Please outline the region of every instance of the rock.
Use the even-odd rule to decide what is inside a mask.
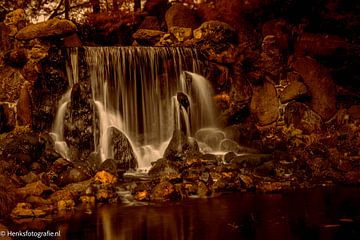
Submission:
[[[278,119],[279,115],[279,104],[276,91],[274,85],[266,81],[263,85],[258,86],[254,86],[253,91],[253,95],[251,100],[250,109],[252,113],[257,119],[258,124],[264,126],[270,124],[274,122]]]
[[[146,16],[142,22],[139,28],[139,29],[143,29],[154,30],[160,31],[161,29],[160,23],[157,17],[155,16]]]
[[[13,43],[12,42],[9,37],[9,35],[11,32],[10,28],[7,25],[2,22],[0,22],[0,51],[6,51],[12,48]]]
[[[100,202],[107,202],[116,197],[118,196],[113,192],[109,190],[104,189],[100,189],[96,194],[96,200]]]
[[[31,127],[32,125],[32,106],[31,97],[28,90],[30,86],[29,82],[25,82],[20,91],[20,95],[17,104],[17,122],[19,126],[27,126]]]
[[[325,34],[311,33],[302,33],[295,45],[295,52],[297,56],[331,56],[342,53],[349,48],[350,44],[346,40],[341,37],[334,35]]]
[[[172,138],[169,144],[164,153],[164,157],[169,160],[174,161],[183,160],[190,157],[194,156],[199,155],[199,147],[197,143],[194,139],[187,137],[185,135],[182,131],[176,130],[174,130]]]
[[[16,120],[15,116],[16,116],[14,107],[11,107],[10,104],[6,103],[2,103],[1,105],[0,103],[0,133],[8,132],[14,129],[16,125]]]
[[[5,63],[9,65],[10,66],[19,68],[24,66],[28,60],[24,49],[15,49],[11,50],[6,53],[5,54],[3,59]]]
[[[272,159],[272,155],[268,154],[248,154],[244,155],[241,155],[236,157],[232,159],[231,163],[234,164],[235,164],[239,167],[251,168],[256,167],[261,165],[265,162],[269,161]]]
[[[135,200],[140,201],[148,201],[150,198],[150,193],[147,191],[146,190],[137,192],[136,193],[134,197]]]
[[[351,106],[348,110],[348,113],[352,119],[360,119],[360,105],[355,105]]]
[[[211,195],[211,191],[208,187],[203,181],[199,181],[198,183],[197,190],[197,195],[202,198],[207,197],[209,197]]]
[[[165,32],[160,31],[156,30],[140,29],[138,29],[132,36],[133,38],[138,44],[146,46],[150,46],[154,45],[158,42],[159,42],[161,38],[165,35]]]
[[[40,180],[38,175],[33,172],[29,172],[28,174],[20,177],[26,184],[32,183]]]
[[[80,196],[80,199],[79,199],[81,203],[88,204],[95,204],[96,200],[95,196],[90,196],[84,195],[86,196]]]
[[[288,50],[289,45],[289,41],[291,34],[291,27],[289,23],[284,19],[275,19],[267,22],[263,24],[262,29],[262,33],[263,37],[267,36],[268,35],[272,35],[275,37],[279,47],[284,50]]]
[[[75,202],[72,200],[61,200],[57,203],[57,207],[59,211],[60,211],[73,208],[75,207]]]
[[[54,192],[54,189],[46,185],[40,181],[35,182],[31,183],[30,183],[25,186],[26,187],[19,188],[15,191],[22,197],[24,197],[32,195],[37,196],[45,195],[49,195]]]
[[[285,109],[285,113],[284,118],[285,122],[288,126],[292,125],[296,128],[302,130],[306,134],[307,134],[320,131],[322,129],[322,125],[323,123],[320,116],[310,109],[309,107],[302,103],[296,102],[292,102],[287,105]]]
[[[22,9],[17,9],[7,14],[5,18],[4,22],[10,29],[9,37],[10,36],[12,37],[15,36],[18,31],[25,27],[27,22],[26,15],[25,11]]]
[[[44,211],[40,209],[32,209],[32,206],[28,203],[18,203],[16,207],[12,210],[11,217],[14,218],[34,218],[43,217],[47,215],[48,214]]]
[[[20,91],[22,86],[25,81],[25,80],[21,73],[10,67],[4,67],[0,73],[0,101],[5,102],[15,102],[19,97]]]
[[[291,183],[288,181],[284,181],[286,182],[260,182],[260,183],[256,185],[256,189],[261,192],[278,192],[286,190],[291,190]]]
[[[244,175],[241,174],[240,177],[241,182],[241,186],[245,188],[246,189],[253,189],[255,187],[253,179],[250,176]]]
[[[30,196],[26,198],[26,202],[29,203],[34,206],[38,206],[51,205],[52,203],[52,201],[48,199],[44,199],[44,198],[37,196]]]
[[[216,44],[227,43],[236,43],[236,32],[231,26],[226,23],[218,21],[208,21],[203,23],[200,27],[194,30],[193,35],[194,33],[194,38],[198,41],[209,41]]]
[[[87,180],[91,178],[91,176],[84,168],[79,166],[75,166],[75,167],[68,168],[68,169],[61,173],[60,173],[56,182],[58,186],[63,186],[67,185],[71,183],[75,183],[80,182]]]
[[[112,139],[113,143],[114,160],[117,162],[119,170],[120,169],[128,170],[131,169],[135,169],[137,166],[137,161],[131,145],[129,141],[125,135],[119,130],[113,127],[107,131],[110,131],[110,139]]]
[[[334,82],[331,76],[330,71],[321,65],[315,60],[306,56],[301,58],[297,58],[292,65],[295,70],[301,75],[305,84],[308,88],[311,95],[311,107],[315,112],[321,116],[324,121],[329,120],[336,112],[336,87]]]
[[[151,176],[161,176],[176,173],[178,173],[178,166],[172,161],[170,161],[164,158],[160,158],[162,159],[157,160],[151,168],[148,173]]]
[[[4,180],[6,181],[0,180],[1,184],[0,189],[0,216],[2,217],[8,217],[12,209],[15,206],[16,202],[16,198],[13,189],[11,189],[9,184],[7,183],[8,179]]]
[[[16,161],[24,166],[30,166],[32,162],[36,161],[43,152],[43,145],[39,142],[37,134],[30,132],[21,132],[9,139],[5,144],[2,154],[3,157],[7,159],[15,159]]]
[[[67,48],[73,48],[77,47],[79,48],[83,46],[81,41],[77,33],[74,33],[68,36],[65,36],[63,40],[63,46]]]
[[[292,101],[290,100],[295,100],[309,95],[307,88],[305,84],[299,81],[293,81],[288,85],[286,86],[284,90],[280,92],[280,100],[283,104]]]
[[[161,182],[154,187],[151,193],[151,200],[154,201],[155,201],[176,200],[179,196],[176,190],[174,185],[167,181],[162,181],[164,182]]]
[[[279,82],[280,74],[282,67],[281,56],[279,47],[275,36],[271,35],[269,35],[264,37],[261,48],[262,48],[262,50],[260,55],[261,69],[263,73],[264,71],[265,76],[269,78],[273,81],[277,83]]]
[[[180,3],[179,3],[172,5],[166,12],[165,17],[165,21],[168,29],[169,29],[174,26],[195,29],[198,25],[196,19],[196,17],[195,12],[187,7]]]
[[[105,185],[112,184],[116,183],[117,182],[117,178],[113,175],[105,171],[99,171],[101,172],[97,172],[94,178],[94,181]]]
[[[66,200],[74,200],[74,196],[73,195],[70,191],[63,189],[61,190],[59,190],[50,195],[50,197],[49,198],[52,203],[58,203],[59,201]]]
[[[193,33],[191,28],[187,28],[175,26],[174,26],[169,29],[169,33],[173,35],[179,42],[183,42],[192,38],[192,35]]]
[[[30,40],[36,38],[48,37],[59,36],[73,33],[77,31],[76,25],[70,21],[62,19],[62,20],[58,19],[54,18],[56,19],[47,20],[47,21],[29,25],[18,32],[15,37],[20,40]]]

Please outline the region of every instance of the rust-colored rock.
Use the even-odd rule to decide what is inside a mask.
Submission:
[[[29,83],[25,82],[20,91],[20,95],[17,104],[17,121],[19,126],[31,126],[32,124],[32,109],[31,98],[28,90],[29,88]]]
[[[268,77],[272,80],[276,82],[276,83],[279,82],[280,73],[282,69],[280,50],[275,36],[271,35],[268,35],[264,37],[262,44],[262,51],[260,55],[261,69],[265,74]]]
[[[59,36],[73,33],[77,31],[77,28],[75,24],[68,20],[52,19],[50,20],[30,25],[22,29],[17,33],[15,37],[20,40],[30,40],[30,39],[46,37]]]
[[[33,209],[31,205],[28,203],[18,203],[16,207],[13,210],[11,214],[11,217],[14,218],[32,218],[43,217],[47,215],[48,213],[45,211],[41,209]]]
[[[160,31],[156,30],[140,29],[136,31],[132,36],[136,41],[138,44],[147,46],[154,45],[158,42],[159,42],[161,38],[165,35],[165,32]]]
[[[336,87],[334,82],[331,76],[330,71],[313,59],[308,57],[302,57],[296,59],[292,65],[297,72],[301,75],[305,84],[308,88],[311,95],[311,108],[322,117],[325,121],[331,118],[336,112]]]
[[[113,175],[112,174],[105,171],[99,171],[101,172],[97,172],[94,178],[95,181],[98,182],[99,182],[106,185],[109,184],[113,184],[117,182],[117,178]]]
[[[57,204],[58,211],[59,209],[60,211],[63,210],[70,209],[75,207],[75,202],[72,200],[60,200]]]
[[[258,124],[263,126],[270,124],[274,122],[278,119],[279,115],[279,104],[276,91],[274,85],[266,81],[264,85],[258,86],[253,87],[253,94],[250,106],[251,113],[257,118]]]
[[[198,25],[196,20],[196,16],[193,10],[192,10],[180,3],[176,4],[175,4],[168,9],[165,15],[165,19],[167,26],[168,30],[169,29],[174,26],[195,29]]]
[[[74,33],[68,36],[65,36],[63,42],[63,46],[67,48],[82,47],[82,43],[77,33]]]
[[[161,182],[157,185],[156,185],[152,191],[151,196],[151,200],[160,201],[168,200],[172,200],[176,199],[178,194],[177,193],[174,185],[167,181],[162,181],[164,182]]]
[[[292,100],[294,100],[308,95],[308,91],[306,85],[303,83],[299,81],[293,81],[288,85],[286,86],[284,90],[280,93],[280,99],[281,103],[286,103]]]
[[[40,181],[38,181],[36,182],[25,185],[27,186],[20,188],[19,187],[16,191],[18,195],[24,197],[32,195],[39,196],[40,196],[43,194],[49,194],[55,191],[51,188],[52,187],[47,186],[43,183]]]

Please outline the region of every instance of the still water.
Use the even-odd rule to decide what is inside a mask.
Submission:
[[[354,239],[360,239],[360,188],[332,188],[330,189],[317,189],[278,194],[244,193],[234,193],[206,199],[191,199],[175,203],[163,203],[139,206],[124,206],[104,205],[92,213],[75,214],[71,219],[57,225],[56,229],[61,229],[63,238],[72,239],[177,239],[185,240],[198,239],[255,239],[259,240],[268,239],[339,239],[343,240]]]

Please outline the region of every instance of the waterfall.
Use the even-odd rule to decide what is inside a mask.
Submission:
[[[211,86],[204,83],[205,79],[201,77],[201,65],[196,50],[185,48],[162,48],[140,47],[85,47],[86,60],[89,66],[93,98],[100,116],[100,136],[98,148],[103,160],[111,157],[110,145],[106,130],[110,127],[115,127],[123,132],[131,141],[137,156],[139,168],[149,166],[151,162],[161,157],[166,147],[166,143],[170,140],[174,129],[174,110],[172,99],[179,92],[187,95],[190,100],[191,121],[188,119],[188,115],[183,107],[178,107],[183,117],[187,134],[190,134],[191,123],[196,128],[214,126],[213,115],[213,106],[210,94],[203,94],[203,92],[210,92]]]
[[[63,157],[67,159],[70,159],[68,147],[64,139],[64,119],[68,104],[70,101],[71,95],[71,91],[74,84],[78,82],[78,48],[67,49],[67,55],[70,57],[66,63],[66,70],[67,76],[69,83],[69,87],[65,94],[61,98],[58,104],[58,108],[52,130],[51,135],[54,141],[55,146],[55,150]]]

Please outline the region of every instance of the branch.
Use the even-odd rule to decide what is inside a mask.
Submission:
[[[47,20],[51,19],[56,16],[57,16],[57,12],[60,8],[62,5],[64,0],[61,0],[58,5],[53,12],[49,17]]]
[[[76,5],[70,7],[69,10],[70,10],[82,7],[87,5],[91,2],[86,2]],[[65,13],[65,10],[64,10],[60,12],[55,12],[55,10],[51,16],[52,18],[63,14]],[[50,17],[49,18],[50,20]]]

